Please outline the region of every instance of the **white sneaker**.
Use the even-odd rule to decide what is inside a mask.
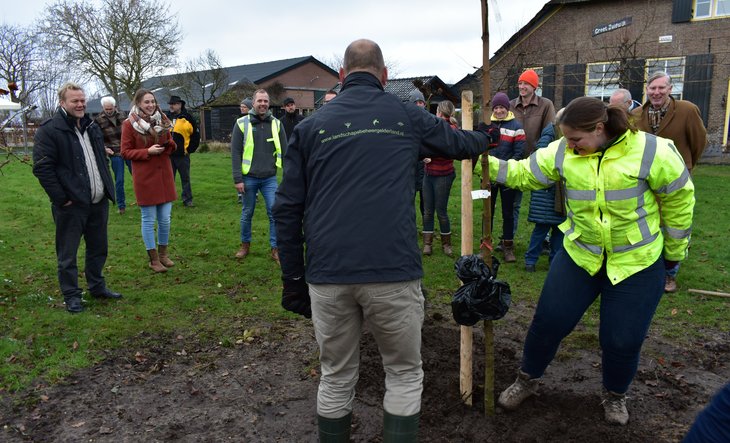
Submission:
[[[522,402],[529,397],[536,394],[538,389],[539,378],[531,379],[529,375],[521,371],[519,371],[515,382],[501,393],[498,400],[498,404],[505,409],[510,410],[516,410]]]
[[[626,398],[625,394],[617,394],[610,391],[604,391],[602,404],[604,409],[604,416],[606,421],[612,424],[625,425],[629,422],[629,414],[626,405]]]

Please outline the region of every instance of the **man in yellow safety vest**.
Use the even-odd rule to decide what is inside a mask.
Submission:
[[[272,259],[279,264],[279,258],[276,237],[275,222],[271,211],[278,185],[276,171],[282,167],[282,157],[287,145],[286,133],[282,129],[280,121],[274,117],[269,110],[269,94],[263,89],[259,89],[253,95],[253,107],[248,114],[239,118],[234,125],[231,138],[232,170],[234,184],[238,192],[243,195],[243,205],[241,219],[241,245],[235,257],[242,260],[249,254],[251,238],[251,229],[257,194],[261,192],[264,199],[269,220],[269,238]]]

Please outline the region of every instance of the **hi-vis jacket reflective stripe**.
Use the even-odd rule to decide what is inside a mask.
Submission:
[[[582,156],[567,146],[565,138],[557,140],[520,161],[505,161],[490,157],[489,162],[490,175],[498,182],[517,189],[526,190],[545,188],[561,179],[567,188],[566,203],[567,219],[559,228],[565,233],[564,244],[566,251],[576,263],[593,276],[600,270],[606,257],[606,272],[612,283],[616,284],[653,263],[662,254],[670,262],[685,259],[690,238],[694,203],[694,186],[681,156],[670,140],[639,131],[635,133],[628,131],[604,151]]]
[[[245,176],[250,171],[254,150],[254,146],[253,131],[249,131],[250,126],[250,117],[247,115],[238,119],[237,123],[243,135],[244,142],[245,140],[242,158],[242,172]],[[279,136],[280,127],[280,123],[278,119],[272,117],[271,124],[271,128],[272,138],[266,140],[269,142],[273,142],[275,146],[276,165],[277,169],[282,167],[282,155],[281,144]]]

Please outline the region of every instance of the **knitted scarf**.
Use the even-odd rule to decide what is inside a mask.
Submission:
[[[144,135],[153,135],[156,139],[160,135],[170,131],[172,124],[167,116],[159,110],[159,107],[156,108],[154,113],[150,116],[147,115],[135,105],[131,109],[128,118],[136,131]]]

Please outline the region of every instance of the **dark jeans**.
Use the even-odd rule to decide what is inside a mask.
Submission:
[[[105,197],[101,202],[89,206],[73,204],[62,207],[52,206],[52,212],[56,228],[56,247],[58,275],[60,287],[65,299],[72,297],[80,297],[82,292],[78,284],[77,253],[82,236],[86,244],[85,267],[85,276],[90,293],[100,293],[106,289],[105,281],[102,272],[107,256],[107,237],[108,201]]]
[[[493,183],[491,185],[492,192],[491,201],[491,212],[492,216],[491,220],[492,228],[493,226],[497,195],[501,193],[501,211],[503,223],[502,230],[502,240],[513,240],[515,231],[515,223],[514,210],[515,204],[514,199],[518,191],[501,184]]]
[[[115,186],[116,202],[119,209],[126,208],[126,203],[124,185],[124,169],[125,163],[131,175],[131,160],[124,160],[121,156],[116,155],[110,157],[111,168],[114,174],[115,180]]]
[[[190,155],[179,156],[173,155],[170,156],[173,172],[173,178],[179,172],[182,188],[182,201],[185,203],[192,203],[193,198],[191,189],[190,176]]]
[[[717,443],[730,441],[730,383],[728,383],[714,396],[709,406],[700,412],[685,438],[682,443]]]
[[[426,175],[424,178],[422,199],[424,203],[423,228],[423,232],[433,232],[435,224],[434,219],[434,212],[438,218],[440,230],[441,234],[447,234],[451,233],[450,226],[450,222],[448,217],[447,208],[452,185],[455,178],[455,172],[445,176],[436,176]]]
[[[544,242],[547,234],[552,231],[550,241],[551,248],[549,258],[549,262],[551,262],[559,250],[563,249],[563,239],[564,235],[557,225],[553,225],[536,223],[531,235],[529,246],[525,256],[525,265],[535,265],[537,262],[542,251]]]
[[[621,394],[626,392],[636,374],[641,348],[656,308],[664,292],[664,264],[661,258],[646,268],[615,285],[608,279],[604,267],[595,276],[591,276],[576,264],[565,250],[561,250],[552,261],[535,313],[526,338],[521,369],[533,378],[540,377],[554,357],[563,338],[571,332],[588,308],[601,294],[599,337],[602,354],[603,385],[607,390]]]
[[[514,193],[514,197],[513,226],[513,238],[515,237],[517,232],[518,226],[519,216],[521,207],[521,203],[523,195],[523,191],[515,190]]]

